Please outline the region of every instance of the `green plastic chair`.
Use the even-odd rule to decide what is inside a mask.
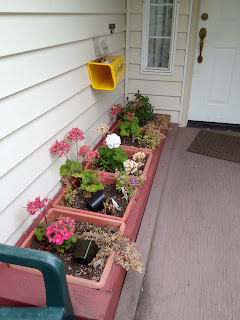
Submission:
[[[44,279],[46,291],[46,307],[0,307],[0,319],[9,320],[14,319],[51,320],[76,320],[69,294],[63,262],[54,255],[48,252],[34,250],[0,244],[0,262],[2,262],[24,266],[37,269],[42,272]]]

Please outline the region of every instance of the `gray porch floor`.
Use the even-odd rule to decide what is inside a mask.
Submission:
[[[130,272],[127,274],[114,320],[240,320],[240,165],[234,163],[186,152],[186,150],[198,132],[198,129],[182,128],[173,125],[167,139],[154,181],[137,240],[138,249],[143,255],[143,260],[146,265],[146,274],[142,275]]]

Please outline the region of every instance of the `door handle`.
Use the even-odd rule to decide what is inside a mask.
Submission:
[[[204,43],[204,38],[206,37],[207,33],[206,29],[205,28],[201,28],[199,32],[200,42],[200,53],[197,59],[198,63],[202,63],[203,59],[202,55],[202,51]]]

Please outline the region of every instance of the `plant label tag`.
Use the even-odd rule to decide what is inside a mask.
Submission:
[[[98,260],[94,265],[94,268],[96,272],[100,267],[101,265],[101,260]]]
[[[122,192],[126,201],[128,201],[128,197],[124,188],[125,187],[121,187]]]
[[[118,209],[120,208],[117,202],[112,198],[112,202],[116,209],[116,210],[120,210]]]

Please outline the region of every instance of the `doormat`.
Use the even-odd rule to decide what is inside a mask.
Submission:
[[[204,155],[221,159],[233,162],[240,163],[240,136],[235,136],[219,133],[214,132],[206,130],[201,130],[196,137],[190,146],[187,151]]]

